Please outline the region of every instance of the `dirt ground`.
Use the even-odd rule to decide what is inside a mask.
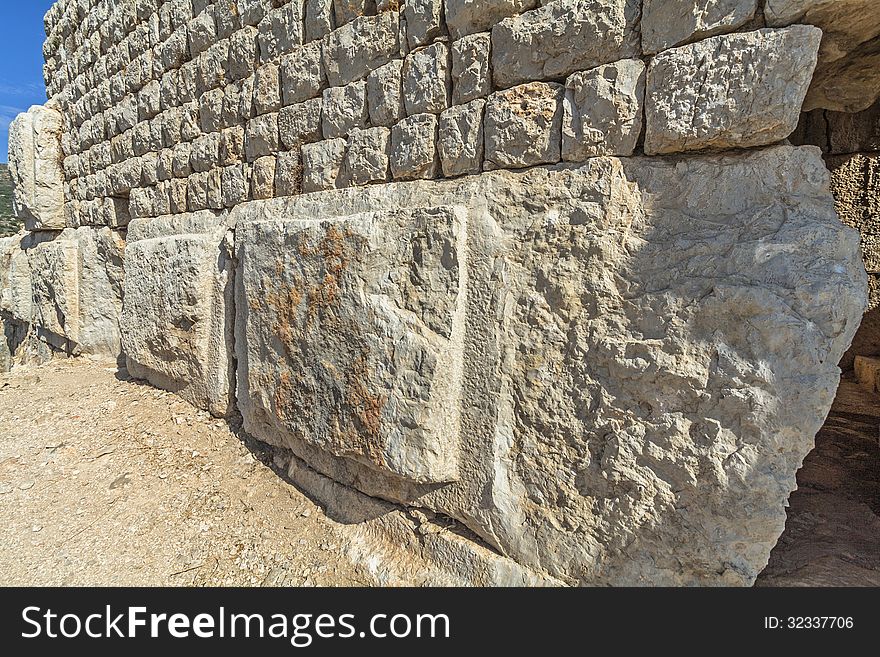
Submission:
[[[369,581],[343,554],[344,533],[317,506],[273,470],[271,448],[240,440],[227,424],[198,411],[173,395],[137,382],[120,379],[116,364],[71,360],[18,369],[0,380],[0,585],[279,586],[363,585]]]
[[[194,409],[173,395],[127,379],[113,363],[70,360],[19,369],[0,378],[0,585],[289,586],[368,586],[372,578],[346,556],[347,529],[326,517],[320,508],[284,478],[271,448],[235,434],[235,428]],[[787,529],[758,585],[880,585],[880,398],[863,393],[853,382],[844,381],[833,411],[799,477],[800,488],[792,497]]]

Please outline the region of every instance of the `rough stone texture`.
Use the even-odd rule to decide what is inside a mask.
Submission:
[[[864,110],[880,98],[880,16],[875,3],[870,0],[767,0],[764,12],[769,26],[782,26],[794,24],[812,24],[822,29],[823,37],[818,66],[805,102],[805,109],[825,108],[838,111],[853,112]]]
[[[64,198],[61,140],[62,116],[53,106],[34,106],[26,113],[20,114],[9,127],[9,169],[14,185],[14,207],[16,215],[23,220],[28,230],[52,230],[65,228],[66,223],[63,206]]]
[[[839,380],[836,363],[853,336],[865,304],[865,276],[856,248],[858,235],[838,221],[818,149],[781,146],[751,153],[676,160],[594,158],[581,168],[499,172],[454,181],[405,183],[241,205],[232,213],[241,237],[238,334],[239,394],[248,431],[291,448],[314,470],[375,497],[407,502],[450,516],[520,563],[572,584],[751,584],[785,525],[784,506],[798,469],[826,415]],[[415,323],[407,338],[429,335],[407,307],[436,331],[448,331],[452,298],[402,292],[400,285],[440,291],[452,261],[464,271],[457,303],[466,302],[458,434],[458,481],[439,487],[416,484],[419,475],[386,458],[384,432],[419,423],[387,423],[385,415],[351,412],[387,406],[410,377],[381,378],[389,371],[371,362],[393,367],[414,352],[406,345],[374,362],[371,358],[400,340],[377,340],[396,325],[392,317]],[[372,266],[373,258],[391,258],[403,229],[386,233],[380,228],[433,207],[467,204],[467,257],[446,255],[434,239],[434,258],[398,257],[408,273],[415,263],[426,263],[420,275],[396,275],[394,265]],[[378,415],[376,429],[345,433],[345,427]],[[420,406],[437,398],[408,389]]]
[[[629,156],[634,152],[642,130],[645,87],[645,65],[639,60],[624,60],[572,75],[567,79],[562,132],[562,160],[573,162],[583,161],[590,157],[605,155]]]
[[[438,169],[438,155],[436,146],[437,142],[438,120],[434,114],[418,114],[403,120],[391,130],[391,168],[394,178],[398,180],[430,179],[436,177]]]
[[[493,94],[488,100],[485,110],[485,148],[486,168],[518,168],[559,161],[561,157],[561,129],[563,117],[564,86],[556,84],[536,82]]]
[[[324,56],[323,60],[329,82],[333,86],[343,86],[351,82],[365,78],[371,72],[398,56],[400,48],[399,44],[398,13],[389,11],[375,16],[366,16],[357,18],[330,34],[323,48]]]
[[[731,32],[746,25],[754,18],[758,5],[758,0],[643,0],[641,28],[643,50],[645,54],[653,54],[689,41],[694,41],[726,32]]]
[[[391,137],[389,128],[377,127],[364,130],[353,131],[348,140],[341,175],[346,186],[385,182],[389,180],[389,156]]]
[[[452,44],[452,78],[454,87],[452,101],[456,105],[463,104],[489,95],[492,90],[492,73],[490,67],[491,37],[490,33],[483,33],[468,36]]]
[[[444,175],[450,177],[466,174],[476,174],[481,172],[484,152],[483,118],[486,101],[479,99],[467,104],[452,107],[443,113],[440,118],[438,141],[438,150]]]
[[[466,212],[450,207],[352,216],[332,221],[264,221],[243,225],[239,239],[240,282],[237,287],[237,303],[247,311],[238,315],[239,397],[246,430],[277,445],[289,446],[287,436],[404,480],[429,484],[453,481],[458,477],[459,398],[462,368]]]
[[[307,193],[335,188],[346,150],[346,140],[337,138],[303,146],[302,153],[304,173],[303,184],[303,192]]]
[[[647,80],[645,153],[651,155],[706,149],[721,149],[763,145],[786,139],[797,127],[800,110],[816,61],[821,32],[811,26],[795,26],[779,30],[764,29],[753,32],[715,37],[660,53],[652,61],[648,69]]]
[[[233,399],[232,325],[233,321],[232,293],[233,279],[232,262],[225,218],[212,212],[202,212],[189,215],[133,221],[129,227],[125,266],[124,303],[121,325],[123,346],[127,359],[128,371],[136,378],[146,379],[156,386],[176,393],[197,406],[221,417],[229,413]]]
[[[442,35],[446,28],[442,20],[443,8],[443,0],[409,0],[404,3],[403,18],[406,28],[407,43],[410,49],[429,44],[436,38]]]
[[[641,4],[638,0],[555,0],[535,10],[504,20],[492,29],[492,65],[495,85],[504,88],[535,80],[552,80],[605,63],[640,55],[638,24]]]
[[[405,59],[402,72],[404,103],[408,115],[427,113],[439,114],[449,106],[451,95],[450,59],[448,47],[440,42],[411,53]]]
[[[446,21],[450,32],[454,39],[459,39],[466,35],[490,29],[494,25],[503,19],[534,8],[539,5],[539,0],[444,0]]]
[[[861,251],[864,265],[868,273],[868,310],[850,348],[840,362],[840,367],[845,370],[852,369],[856,355],[871,356],[880,354],[880,154],[857,154],[826,157],[826,164],[831,171],[831,189],[836,202],[836,208],[842,222],[859,231],[861,238]]]
[[[403,64],[402,60],[395,60],[377,69],[371,73],[367,80],[367,93],[369,114],[372,125],[389,127],[406,116],[406,112],[403,99],[402,76]]]
[[[322,129],[324,138],[328,139],[348,136],[351,131],[365,125],[368,119],[368,112],[366,94],[366,84],[363,80],[343,87],[333,87],[324,91],[322,110]]]

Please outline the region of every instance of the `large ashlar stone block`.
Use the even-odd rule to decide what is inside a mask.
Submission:
[[[641,53],[638,26],[642,3],[638,0],[555,0],[535,10],[504,20],[492,29],[492,67],[494,81],[497,87],[504,88],[535,80],[551,80],[565,77],[572,73],[625,58],[638,57]]]
[[[375,16],[361,16],[344,25],[330,34],[323,45],[323,61],[330,86],[342,86],[358,80],[366,78],[368,74],[392,60],[398,58],[400,53],[399,28],[399,14],[395,11],[387,11]]]
[[[233,373],[232,342],[233,307],[232,302],[233,271],[228,232],[225,215],[206,211],[192,214],[133,221],[129,227],[126,253],[122,337],[129,373],[136,378],[146,379],[156,386],[176,393],[193,404],[218,416],[225,416],[231,410]]]
[[[582,165],[495,172],[445,181],[418,181],[327,192],[239,205],[233,213],[241,242],[238,328],[239,398],[249,432],[292,449],[310,469],[371,496],[410,505],[456,519],[497,549],[527,567],[570,584],[749,585],[765,565],[786,521],[785,504],[800,466],[831,405],[839,380],[838,360],[851,340],[865,307],[866,280],[857,233],[839,222],[829,190],[829,175],[818,148],[781,146],[747,152],[662,159],[596,157]],[[418,444],[458,447],[455,477],[427,476],[424,452],[390,448],[387,436],[411,437],[445,416],[427,408],[433,403],[459,416],[459,429]],[[440,397],[437,358],[454,356],[461,362],[461,394]],[[461,217],[465,205],[467,222],[450,235],[445,217]],[[453,328],[464,302],[463,337]],[[449,366],[441,378],[448,385],[457,369]],[[427,226],[442,233],[428,239]]]
[[[26,113],[20,114],[9,127],[9,170],[14,184],[14,207],[16,215],[23,220],[28,230],[59,230],[65,228],[63,155],[61,147],[62,115],[52,104],[43,106],[34,106]]]
[[[444,0],[446,22],[449,30],[454,39],[458,39],[464,36],[489,29],[503,19],[534,8],[539,4],[539,0]]]
[[[767,0],[765,7],[767,25],[777,27],[795,24],[809,24],[822,28],[823,36],[818,63],[805,104],[805,110],[821,108],[845,112],[857,112],[866,109],[880,98],[880,13],[874,0]]]
[[[564,113],[563,104],[565,90],[561,84],[535,82],[496,93],[490,96],[485,108],[485,168],[520,168],[542,164],[557,163],[561,158],[561,130]]]
[[[239,277],[237,287],[237,356],[240,364],[238,397],[247,432],[276,444],[294,446],[290,438],[388,475],[423,484],[447,483],[458,478],[459,412],[466,289],[466,213],[456,206],[364,214],[332,220],[257,221],[243,224],[238,231]]]
[[[680,44],[735,30],[744,26],[754,19],[758,4],[757,0],[644,0],[642,12],[641,29],[644,54],[653,54]]]
[[[786,138],[796,129],[802,106],[813,72],[822,35],[819,29],[809,26],[795,26],[779,30],[765,29],[752,32],[713,37],[697,43],[665,51],[652,60],[647,76],[645,153],[649,155],[708,149],[742,148],[770,144]]]

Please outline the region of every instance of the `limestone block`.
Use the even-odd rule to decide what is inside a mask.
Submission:
[[[504,20],[492,29],[492,67],[495,85],[504,88],[534,80],[551,80],[567,76],[577,71],[626,58],[638,57],[641,53],[638,27],[641,3],[637,0],[557,0],[532,11]]]
[[[78,323],[79,327],[77,341],[80,353],[118,357],[121,353],[121,339],[119,323],[122,312],[123,284],[124,276],[123,270],[125,243],[119,232],[108,228],[98,229],[83,227],[72,231],[66,231],[77,244],[79,277],[78,286]]]
[[[477,174],[482,171],[484,150],[483,118],[486,101],[481,98],[464,105],[454,106],[445,111],[440,118],[438,140],[438,151],[444,176],[451,177],[466,174]]]
[[[232,355],[232,293],[233,277],[232,260],[227,250],[227,229],[224,216],[209,212],[133,221],[129,227],[125,257],[124,303],[121,323],[123,348],[127,357],[128,369],[132,376],[150,381],[153,385],[176,393],[191,403],[218,416],[225,416],[231,409]]]
[[[407,43],[410,50],[428,44],[444,34],[443,13],[443,0],[410,0],[404,3],[403,16],[406,28]]]
[[[268,199],[275,196],[275,192],[274,187],[276,175],[276,157],[272,156],[265,156],[257,159],[252,166],[252,187],[251,192],[254,199]]]
[[[242,24],[248,26],[256,26],[271,10],[274,4],[273,0],[238,0],[237,5],[237,13],[239,14]]]
[[[403,89],[402,84],[403,60],[394,60],[370,73],[367,79],[367,97],[370,120],[373,126],[381,126],[390,127],[406,116],[406,112],[403,99]]]
[[[402,73],[404,102],[408,115],[427,113],[439,114],[449,106],[451,97],[451,67],[448,47],[442,43],[436,43],[430,46],[410,53],[405,59]]]
[[[643,127],[643,114],[645,87],[645,64],[640,60],[624,60],[570,76],[566,82],[565,109],[562,132],[562,159],[571,162],[583,161],[590,157],[605,155],[629,156],[634,152]]]
[[[492,73],[490,67],[491,37],[490,33],[481,33],[468,36],[452,44],[452,79],[454,83],[452,102],[456,105],[464,104],[476,99],[488,96],[492,90]]]
[[[395,180],[429,179],[437,176],[439,165],[437,148],[438,130],[438,117],[432,114],[417,114],[404,119],[391,130],[391,169]]]
[[[279,111],[281,107],[281,92],[279,78],[279,69],[277,65],[273,63],[269,63],[260,67],[255,74],[254,85],[254,110],[257,115],[265,114]]]
[[[856,356],[854,362],[854,371],[855,377],[858,383],[869,392],[876,394],[880,389],[880,359],[871,357],[860,356]]]
[[[230,80],[240,80],[246,78],[252,74],[256,68],[258,48],[257,31],[256,27],[248,26],[236,32],[230,37],[229,42],[227,63]]]
[[[202,12],[195,17],[188,25],[189,50],[192,57],[196,57],[217,41],[217,30],[213,12]]]
[[[553,83],[535,82],[493,94],[488,100],[485,110],[485,166],[489,168],[518,168],[557,162],[561,159],[561,131],[563,116],[564,86]]]
[[[40,241],[26,252],[30,271],[32,314],[28,321],[43,330],[74,344],[80,340],[80,306],[79,247],[68,233],[56,239]]]
[[[322,128],[323,136],[328,139],[340,137],[346,137],[354,130],[366,127],[368,122],[368,114],[366,94],[366,81],[358,81],[342,87],[331,87],[323,91],[322,118]]]
[[[336,25],[335,14],[333,8],[333,0],[305,0],[305,15],[304,32],[305,42],[309,42],[320,39],[331,32],[336,29]]]
[[[335,188],[345,156],[347,142],[343,139],[337,138],[310,144],[303,145],[301,150],[303,162],[303,192],[306,193]]]
[[[245,141],[246,159],[251,162],[260,157],[270,155],[279,150],[278,113],[273,113],[256,117],[248,122]]]
[[[870,0],[766,0],[765,14],[768,25],[777,27],[795,24],[810,24],[822,29],[823,35],[818,64],[805,103],[805,110],[820,108],[852,113],[861,111],[869,107],[880,98],[880,48],[876,39],[880,36],[880,14],[876,10],[876,4]]]
[[[295,150],[278,154],[276,161],[275,172],[275,196],[292,196],[302,193],[302,174],[303,170],[300,149]]]
[[[697,43],[665,51],[653,59],[647,74],[646,123],[645,153],[650,155],[706,149],[741,148],[769,144],[787,138],[795,129],[815,65],[822,31],[810,26],[794,26],[780,30],[764,29],[752,32],[713,37]]]
[[[322,60],[321,42],[312,42],[282,57],[282,64],[281,77],[283,101],[284,105],[290,105],[298,103],[320,96],[321,92],[327,85]]]
[[[238,163],[244,159],[245,153],[245,128],[240,126],[224,129],[220,134],[219,157],[219,166],[228,166]]]
[[[220,148],[222,137],[220,132],[215,132],[201,136],[192,143],[191,152],[191,169],[195,172],[203,172],[208,171],[218,164],[220,157]]]
[[[391,131],[383,126],[374,128],[353,130],[349,136],[339,182],[339,187],[359,186],[371,183],[385,182],[389,180],[389,159],[391,144]]]
[[[279,112],[278,122],[281,144],[288,149],[294,149],[305,143],[320,141],[322,137],[322,110],[323,102],[322,98],[316,98],[298,104],[285,107]]]
[[[240,239],[237,303],[249,311],[238,316],[237,335],[241,408],[247,432],[276,444],[287,444],[289,437],[305,440],[312,446],[392,476],[419,483],[445,483],[458,478],[459,409],[464,325],[466,213],[454,206],[356,215],[331,221],[300,220],[244,223]]]
[[[247,165],[239,164],[235,164],[224,167],[221,173],[221,193],[223,204],[225,208],[230,208],[249,199],[250,186],[250,172]]]
[[[398,23],[398,12],[388,11],[375,16],[362,16],[344,25],[330,34],[324,44],[322,58],[330,86],[342,86],[365,78],[369,73],[399,56],[400,49]]]
[[[332,0],[336,24],[342,26],[359,17],[368,15],[371,11],[374,12],[376,7],[376,0]]]
[[[451,35],[455,39],[474,33],[488,30],[503,19],[534,8],[540,4],[539,0],[444,0],[446,21]]]
[[[757,0],[643,0],[641,27],[644,54],[653,54],[674,46],[727,32],[732,32],[744,26],[754,19],[758,4]]]
[[[53,106],[33,106],[27,113],[19,114],[9,127],[9,170],[14,187],[13,203],[16,216],[24,221],[26,227],[29,231],[62,229],[65,225],[64,206],[64,189],[63,156],[61,148],[62,116]]]
[[[303,0],[293,0],[280,7],[269,11],[258,25],[258,38],[261,62],[269,62],[303,44],[304,18],[304,9]]]
[[[239,396],[247,430],[257,437],[290,447],[312,470],[370,495],[454,518],[521,565],[573,585],[751,585],[786,524],[785,504],[799,468],[827,414],[839,382],[838,360],[852,339],[865,305],[866,275],[857,250],[858,236],[838,220],[819,149],[778,146],[754,151],[675,158],[593,158],[580,167],[537,167],[521,172],[498,171],[454,180],[395,183],[241,205],[233,214],[243,241],[238,308]],[[457,262],[466,274],[465,326],[460,422],[458,435],[458,477],[445,485],[420,485],[361,456],[377,434],[323,410],[344,406],[349,372],[384,377],[406,350],[378,317],[369,327],[343,322],[366,304],[402,314],[405,321],[417,322],[405,300],[413,296],[384,289],[346,287],[351,278],[417,284],[433,291],[449,289],[408,268],[427,259],[406,253],[407,272],[396,276],[394,265],[359,259],[334,239],[324,245],[328,229],[336,225],[343,246],[360,234],[389,251],[393,242],[412,239],[399,224],[389,231],[352,227],[370,209],[382,217],[451,205],[468,206],[467,249],[433,246],[442,265]],[[376,356],[377,369],[346,366],[341,354]],[[407,385],[419,369],[408,366],[389,385]],[[445,312],[425,322],[443,336]],[[381,428],[413,426],[398,414]],[[367,389],[372,397],[394,398],[387,387]]]

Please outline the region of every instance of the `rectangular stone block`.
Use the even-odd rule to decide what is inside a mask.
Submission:
[[[186,215],[134,221],[129,225],[124,285],[125,299],[121,323],[123,347],[127,357],[128,369],[132,376],[150,381],[153,385],[176,393],[191,403],[218,416],[224,416],[231,410],[232,361],[232,296],[233,275],[225,216],[208,211]]]
[[[800,25],[778,30],[765,29],[752,32],[712,37],[703,41],[662,52],[652,60],[647,76],[645,154],[652,155],[707,149],[744,148],[769,144],[786,138],[794,132],[816,63],[822,34],[818,28]]]
[[[322,114],[323,98],[316,98],[298,104],[285,107],[280,110],[278,121],[281,144],[287,149],[297,149],[303,144],[322,140]]]
[[[483,120],[486,101],[481,98],[467,104],[454,106],[445,111],[440,117],[438,140],[438,151],[444,176],[450,177],[467,174],[478,174],[483,170],[484,140]]]
[[[373,126],[381,126],[390,127],[406,116],[406,111],[403,98],[402,76],[403,60],[394,60],[370,73],[367,79],[367,97],[370,120]]]
[[[371,183],[380,183],[389,181],[389,160],[391,140],[390,129],[382,127],[376,127],[363,130],[354,130],[349,137],[339,183],[340,187],[365,185]]]
[[[469,34],[488,30],[503,19],[534,8],[540,4],[539,0],[444,0],[446,21],[450,32],[454,39],[459,39]]]
[[[236,302],[247,311],[238,315],[237,336],[240,403],[246,430],[264,440],[287,446],[295,438],[334,456],[349,459],[392,477],[419,483],[444,483],[458,478],[460,381],[464,321],[466,212],[454,206],[353,215],[328,221],[302,220],[239,222],[239,278]]]
[[[302,155],[304,172],[303,185],[303,192],[305,193],[336,188],[337,182],[345,155],[347,143],[345,139],[336,138],[302,146]]]
[[[480,33],[465,37],[453,43],[451,52],[453,89],[452,103],[456,105],[464,104],[476,99],[488,96],[492,91],[492,73],[490,67],[491,37],[490,33]]]
[[[439,114],[449,106],[452,93],[451,67],[448,47],[441,42],[410,53],[405,59],[402,72],[404,101],[408,115],[427,113]]]
[[[393,127],[391,134],[391,169],[395,180],[429,179],[436,177],[439,169],[439,161],[437,149],[438,131],[438,118],[433,114],[418,114],[408,117]]]
[[[400,52],[399,35],[399,16],[397,11],[388,11],[375,16],[362,16],[332,32],[326,40],[323,47],[323,59],[328,81],[331,86],[342,86],[365,78],[369,73],[399,56]]]
[[[561,132],[563,117],[564,86],[552,83],[535,82],[496,93],[489,97],[485,110],[485,168],[518,168],[558,162],[561,158]]]
[[[324,138],[328,139],[348,136],[353,130],[367,127],[368,121],[368,113],[366,93],[366,84],[363,80],[341,87],[331,87],[323,91],[322,118],[322,130]]]
[[[492,67],[495,85],[504,88],[536,80],[552,80],[567,76],[575,72],[618,60],[641,56],[641,49],[638,26],[641,10],[641,0],[555,0],[539,8],[502,21],[492,29]]]
[[[313,42],[296,49],[281,58],[281,77],[283,104],[290,105],[308,100],[320,96],[321,92],[327,85],[322,56],[321,42]]]

